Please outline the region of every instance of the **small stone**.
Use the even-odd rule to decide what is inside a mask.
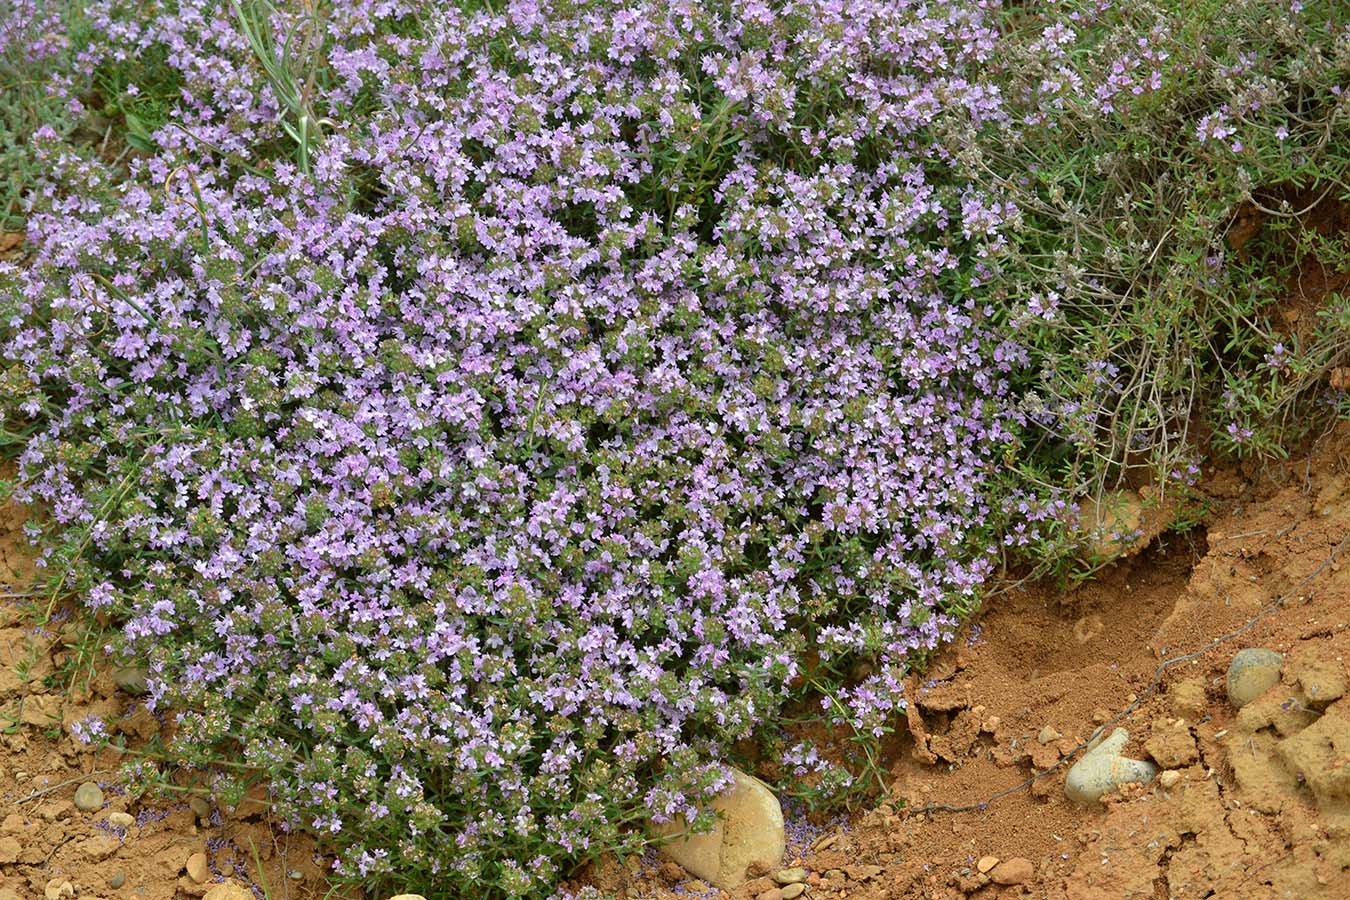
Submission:
[[[109,888],[117,889],[123,886],[126,881],[126,875],[124,872],[118,871],[108,879],[107,883]]]
[[[977,870],[982,874],[989,872],[999,862],[999,858],[995,856],[984,856],[979,859],[977,863]]]
[[[294,881],[302,881],[305,877],[303,872],[297,869],[292,869],[287,872],[287,877]]]
[[[1160,785],[1165,789],[1169,789],[1173,787],[1181,781],[1182,777],[1180,772],[1173,770],[1168,770],[1161,773],[1158,778]]]
[[[108,814],[108,821],[109,825],[125,829],[129,828],[135,824],[135,818],[126,812],[116,811]]]
[[[1037,739],[1040,744],[1047,745],[1063,737],[1059,732],[1050,725],[1046,725],[1039,733]]]
[[[790,885],[787,885],[780,889],[780,893],[783,900],[794,900],[805,892],[807,886],[802,883],[795,883]]]
[[[828,880],[846,880],[846,874],[842,869],[834,868],[825,871],[822,876]]]
[[[713,800],[711,805],[720,816],[709,833],[677,837],[662,846],[662,852],[693,875],[725,890],[733,890],[743,882],[757,863],[767,868],[781,862],[787,844],[781,805],[767,785],[746,773],[732,769],[733,785],[727,792]],[[678,818],[674,822],[651,825],[657,836],[675,836],[687,831],[687,823]]]
[[[393,896],[388,900],[426,900],[426,898],[421,895],[408,893]]]
[[[234,868],[233,864],[229,862],[224,862],[219,868],[220,876],[228,878],[234,875]]]
[[[806,880],[807,873],[804,867],[793,867],[776,871],[773,875],[774,881],[780,885],[786,885],[800,883]]]
[[[198,852],[189,856],[185,864],[186,871],[190,879],[199,884],[206,882],[211,875],[206,853]]]
[[[113,668],[110,674],[114,683],[124,691],[130,694],[139,696],[148,693],[148,672],[144,667],[128,666]]]
[[[60,900],[65,897],[73,897],[75,893],[73,884],[69,881],[56,877],[48,881],[44,889],[44,897],[48,900]]]
[[[101,808],[104,802],[104,794],[100,787],[94,782],[84,782],[76,789],[74,799],[75,806],[82,812],[92,812]]]
[[[203,900],[254,900],[254,896],[251,890],[233,881],[215,885],[205,893]],[[417,895],[401,895],[409,897],[414,897],[418,900],[425,900]]]
[[[1279,683],[1283,659],[1280,654],[1265,648],[1245,648],[1234,655],[1227,672],[1227,690],[1230,700],[1235,707],[1240,708]]]
[[[783,888],[775,887],[756,895],[755,900],[783,900]]]
[[[204,822],[210,819],[212,812],[212,807],[209,801],[202,797],[198,796],[193,796],[188,801],[188,807],[196,816],[200,821]]]
[[[1128,739],[1128,732],[1122,728],[1117,728],[1105,739],[1097,738],[1087,753],[1070,769],[1065,781],[1065,792],[1071,799],[1081,803],[1095,802],[1122,784],[1134,782],[1146,783],[1152,780],[1158,769],[1151,763],[1122,757],[1121,753]]]
[[[1019,857],[1015,857],[1004,861],[995,866],[989,874],[992,881],[997,884],[1004,885],[1012,885],[1021,884],[1031,880],[1034,875],[1034,866],[1029,860]]]

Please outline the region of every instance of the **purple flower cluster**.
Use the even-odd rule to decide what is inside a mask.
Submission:
[[[331,3],[320,18],[305,3],[272,12],[271,32],[311,48],[290,74],[327,125],[302,165],[293,158],[278,81],[252,54],[227,3],[185,0],[150,17],[117,0],[87,9],[107,60],[162,50],[183,81],[181,102],[126,178],[47,133],[34,137],[52,176],[30,219],[31,267],[0,266],[6,421],[36,426],[21,458],[19,497],[52,511],[45,558],[53,579],[123,625],[115,653],[149,662],[151,706],[177,711],[179,755],[204,762],[223,745],[266,774],[291,822],[328,836],[341,874],[522,894],[543,891],[567,862],[607,848],[640,845],[643,814],[688,814],[724,781],[723,752],[776,712],[809,658],[841,671],[867,657],[873,674],[834,693],[839,720],[873,731],[904,702],[900,682],[910,655],[945,638],[991,568],[988,483],[1011,426],[1008,377],[1022,359],[981,298],[1002,250],[1007,204],[953,178],[940,134],[1000,117],[998,92],[975,76],[995,39],[980,2],[592,0],[514,0],[499,4]]]

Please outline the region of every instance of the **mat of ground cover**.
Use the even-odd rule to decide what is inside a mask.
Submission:
[[[1350,697],[1312,704],[1292,674],[1344,685],[1350,653],[1350,552],[1326,562],[1350,531],[1350,430],[1349,425],[1326,437],[1306,456],[1279,466],[1228,470],[1212,475],[1203,486],[1213,506],[1205,527],[1166,539],[1072,591],[1025,589],[990,604],[972,644],[961,640],[944,652],[915,699],[918,716],[891,763],[893,800],[814,840],[818,847],[787,859],[811,872],[806,896],[816,898],[1052,898],[1350,898]],[[1161,660],[1185,654],[1244,624],[1273,599],[1292,590],[1290,601],[1242,636],[1165,672],[1160,690],[1120,723],[1131,735],[1126,754],[1143,759],[1156,752],[1178,773],[1172,786],[1133,787],[1099,807],[1076,807],[1062,792],[1066,768],[979,811],[914,815],[905,811],[940,803],[973,805],[1051,765],[1144,692]],[[1260,646],[1285,654],[1284,681],[1239,719],[1224,689],[1226,668],[1238,648]],[[720,896],[671,866],[625,869],[611,866],[602,886],[629,897]],[[979,876],[991,858],[1029,860],[1030,880],[1001,886]]]
[[[60,609],[48,629],[30,626],[10,586],[26,584],[34,569],[21,533],[27,513],[11,504],[0,508],[0,662],[0,900],[36,900],[57,897],[157,900],[201,896],[228,877],[250,888],[261,899],[264,883],[272,900],[306,900],[327,895],[326,861],[314,855],[312,841],[277,829],[259,792],[231,813],[212,804],[203,818],[185,802],[140,802],[125,795],[115,773],[123,757],[109,751],[94,753],[71,737],[70,725],[90,715],[108,716],[134,744],[148,740],[165,726],[133,697],[117,689],[106,666],[86,686],[81,679],[71,688],[47,682],[63,663],[75,625]],[[100,784],[105,797],[101,809],[87,813],[75,808],[74,790],[86,780]],[[188,876],[186,866],[190,856],[204,854],[208,874],[201,883]],[[133,815],[133,825],[118,826],[108,817],[117,812]],[[263,872],[256,868],[254,847]]]
[[[869,899],[922,897],[1207,897],[1348,897],[1350,887],[1350,715],[1341,699],[1315,718],[1276,708],[1268,728],[1239,730],[1223,687],[1226,663],[1240,646],[1270,646],[1298,666],[1344,678],[1350,640],[1350,559],[1326,566],[1282,609],[1244,636],[1167,673],[1161,690],[1125,721],[1136,757],[1164,745],[1181,760],[1177,785],[1134,790],[1098,809],[1072,806],[1062,794],[1063,771],[978,812],[914,816],[905,807],[978,802],[1056,759],[1147,686],[1160,658],[1184,653],[1237,626],[1320,567],[1350,528],[1350,427],[1343,428],[1296,462],[1259,472],[1223,471],[1204,484],[1214,507],[1206,529],[1170,538],[1073,591],[1023,590],[989,605],[974,642],[960,641],[942,655],[915,697],[918,717],[891,764],[895,800],[819,837],[828,847],[792,858],[813,872],[809,896]],[[71,622],[35,632],[10,605],[0,620],[0,652],[4,653],[3,711],[13,724],[0,739],[0,794],[6,807],[0,830],[0,886],[25,900],[70,882],[74,896],[155,900],[200,895],[226,875],[262,886],[248,848],[258,846],[273,898],[319,897],[329,889],[311,843],[275,829],[260,804],[201,820],[185,803],[139,803],[119,794],[111,754],[91,754],[69,736],[68,725],[92,713],[117,715],[120,729],[143,740],[163,726],[101,672],[88,688],[67,693],[42,683],[60,664]],[[718,896],[668,865],[630,871],[615,865],[601,881],[609,893],[636,897]],[[32,568],[19,538],[23,513],[10,507],[0,519],[0,582],[21,583]],[[980,884],[978,862],[985,857],[1028,859],[1034,875],[1022,885]],[[1307,760],[1286,760],[1274,749],[1278,739],[1311,721],[1323,723]],[[104,783],[106,805],[90,815],[74,808],[73,791],[84,779]],[[211,874],[203,884],[186,876],[187,858],[204,852]],[[122,834],[107,821],[116,810],[131,813],[137,822]],[[1044,744],[1037,739],[1047,727],[1062,736]]]

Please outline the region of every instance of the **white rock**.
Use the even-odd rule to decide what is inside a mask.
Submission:
[[[745,880],[747,867],[757,863],[767,868],[774,868],[781,864],[786,845],[784,822],[781,807],[773,792],[762,781],[733,768],[734,785],[724,794],[713,801],[712,807],[720,815],[711,832],[677,838],[662,846],[662,852],[696,877],[724,890],[732,890]],[[653,830],[660,836],[676,835],[688,830],[685,821],[678,819],[663,825],[653,825]]]
[[[1128,739],[1128,732],[1122,728],[1117,728],[1105,739],[1098,738],[1096,743],[1070,770],[1066,778],[1065,791],[1069,798],[1081,803],[1097,802],[1103,796],[1122,784],[1133,782],[1149,783],[1154,777],[1158,769],[1152,763],[1123,757],[1121,753]]]

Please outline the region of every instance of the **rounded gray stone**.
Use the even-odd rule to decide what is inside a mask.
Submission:
[[[1227,674],[1227,690],[1229,698],[1235,707],[1240,708],[1279,683],[1283,658],[1279,653],[1265,648],[1247,648],[1237,652],[1230,663]]]
[[[148,673],[145,668],[136,666],[114,667],[110,674],[115,685],[127,693],[138,696],[148,693]]]
[[[119,871],[109,878],[107,883],[110,888],[117,889],[123,886],[126,880],[126,876],[124,872]]]
[[[100,787],[94,782],[84,782],[75,790],[74,802],[78,810],[85,812],[92,812],[101,808],[104,802],[104,794]]]
[[[1128,739],[1128,732],[1122,728],[1117,728],[1105,739],[1098,738],[1098,742],[1070,769],[1066,778],[1065,791],[1070,798],[1080,803],[1098,802],[1101,797],[1123,784],[1132,782],[1149,783],[1157,773],[1157,768],[1152,763],[1123,757],[1122,751]]]

